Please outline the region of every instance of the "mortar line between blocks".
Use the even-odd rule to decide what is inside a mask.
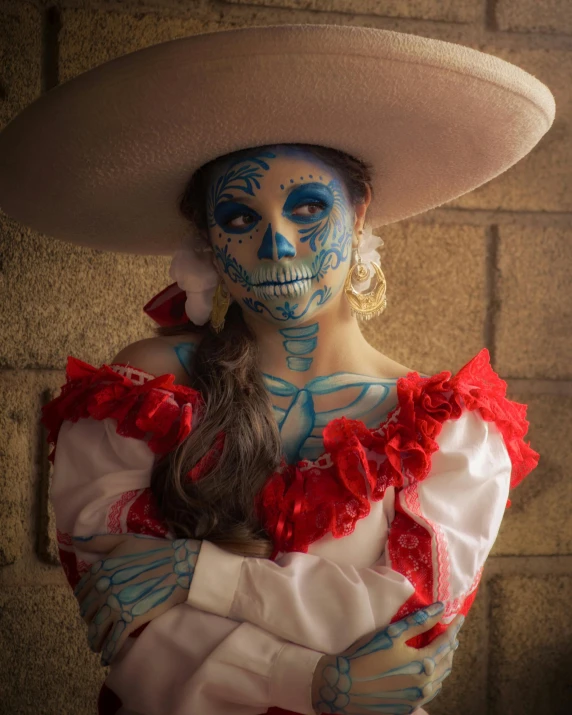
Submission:
[[[485,290],[487,303],[486,314],[483,329],[483,335],[484,343],[489,350],[492,365],[496,365],[496,341],[498,324],[498,318],[500,310],[499,291],[498,281],[500,280],[500,273],[498,265],[499,235],[499,230],[498,225],[494,224],[489,227],[486,231],[486,251],[485,274]]]

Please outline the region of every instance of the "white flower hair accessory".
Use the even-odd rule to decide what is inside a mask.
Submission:
[[[199,249],[186,248],[176,251],[173,256],[169,271],[170,276],[186,294],[185,313],[192,322],[197,325],[202,325],[207,322],[212,311],[212,302],[216,287],[219,281],[218,273],[214,267],[208,254],[212,252],[210,248]]]
[[[372,233],[372,229],[370,224],[364,224],[363,231],[358,249],[363,262],[370,270],[370,276],[365,281],[359,282],[354,281],[354,285],[357,291],[362,292],[368,290],[375,275],[369,264],[374,263],[379,264],[380,257],[377,249],[384,245],[384,240]]]

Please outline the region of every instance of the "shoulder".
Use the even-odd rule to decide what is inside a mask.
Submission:
[[[178,384],[188,385],[193,355],[201,341],[201,336],[189,333],[184,335],[155,337],[139,340],[126,346],[110,360],[110,364],[116,364],[129,365],[143,371],[156,376],[167,374],[174,374]]]
[[[410,368],[403,365],[390,358],[382,353],[376,352],[375,359],[371,369],[371,373],[378,377],[390,379],[395,379],[405,377],[410,373],[416,372],[415,368]]]

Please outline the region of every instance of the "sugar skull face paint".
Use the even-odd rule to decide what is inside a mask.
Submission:
[[[349,268],[355,213],[340,174],[302,147],[281,145],[274,147],[255,148],[245,157],[216,164],[209,178],[207,201],[207,213],[210,239],[218,266],[224,272],[227,286],[234,300],[240,303],[244,311],[282,326],[304,324],[340,292]]]

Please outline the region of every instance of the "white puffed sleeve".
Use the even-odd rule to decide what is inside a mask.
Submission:
[[[76,542],[71,550],[73,536],[86,537],[103,534],[119,534],[137,530],[129,528],[129,522],[142,523],[140,517],[144,511],[143,503],[148,504],[150,477],[155,457],[144,440],[117,435],[115,419],[96,420],[89,418],[74,422],[64,420],[59,432],[50,489],[50,499],[54,509],[60,550],[70,554],[65,563],[74,568],[70,555],[75,554],[78,574],[88,569],[86,565],[105,557],[101,552],[89,552],[89,542]],[[165,529],[157,522],[153,535],[168,536]],[[77,574],[71,573],[67,576],[73,581]],[[150,531],[141,528],[140,533]]]
[[[429,477],[396,491],[396,513],[388,534],[389,546],[375,563],[365,569],[339,565],[310,553],[288,553],[275,562],[231,554],[210,543],[205,543],[200,552],[187,602],[198,608],[257,625],[301,645],[331,653],[339,653],[365,634],[387,625],[406,604],[411,605],[419,595],[417,608],[443,599],[450,619],[459,610],[466,595],[476,587],[482,566],[495,540],[506,504],[511,472],[511,463],[502,436],[494,423],[485,421],[477,411],[465,410],[458,419],[445,422],[437,440],[439,451],[434,454]]]
[[[466,600],[477,588],[484,564],[497,537],[509,494],[512,465],[504,440],[495,422],[483,420],[479,412],[465,409],[459,419],[446,421],[437,439],[439,450],[433,454],[430,474],[424,481],[412,481],[396,495],[396,514],[389,533],[387,552],[387,563],[407,576],[415,586],[415,595],[408,604],[408,609],[419,608],[439,600],[446,604],[442,622],[448,623],[461,611]]]
[[[311,686],[314,669],[323,653],[290,643],[255,626],[212,615],[183,604],[152,620],[137,638],[129,638],[114,662],[106,683],[129,710],[144,715],[187,715],[193,711],[211,715],[226,715],[230,712],[257,715],[274,706],[312,715]],[[64,421],[59,431],[50,494],[55,513],[61,562],[72,587],[90,564],[105,557],[106,553],[89,550],[89,541],[74,541],[71,537],[115,533],[160,533],[162,527],[149,512],[148,486],[155,457],[144,440],[119,436],[113,419],[96,420],[89,418],[74,422]]]

